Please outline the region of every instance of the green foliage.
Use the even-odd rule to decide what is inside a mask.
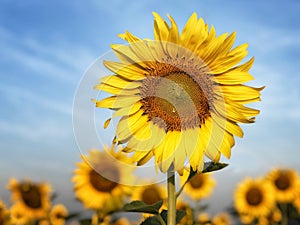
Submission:
[[[137,212],[146,213],[155,214],[159,214],[159,210],[161,207],[163,203],[163,200],[162,200],[150,205],[149,205],[141,201],[134,201],[124,205],[123,208],[122,207],[120,211],[131,212]]]
[[[163,220],[164,223],[167,224],[167,214],[168,214],[167,210],[162,210],[162,212],[158,215],[154,215],[156,216],[149,217],[143,221],[140,225],[161,225],[163,224],[161,220]],[[176,213],[176,223],[177,225],[186,214],[184,210],[177,210]]]
[[[225,163],[217,162],[219,163],[211,162],[205,162],[204,164],[204,168],[202,172],[203,173],[211,172],[215,171],[220,170],[228,166],[230,164]]]

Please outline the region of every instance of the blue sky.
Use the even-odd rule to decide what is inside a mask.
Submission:
[[[229,162],[230,166],[214,175],[219,185],[211,201],[212,209],[230,204],[230,197],[221,205],[215,202],[225,195],[230,196],[237,182],[247,175],[256,176],[264,173],[274,166],[289,166],[300,172],[299,154],[300,105],[300,78],[298,72],[300,68],[300,2],[296,0],[280,1],[264,0],[243,1],[201,0],[134,1],[111,0],[106,2],[93,0],[87,1],[75,1],[0,0],[0,102],[1,106],[0,121],[0,147],[2,155],[0,162],[0,198],[8,199],[8,192],[5,187],[10,177],[22,179],[27,177],[37,181],[44,180],[50,182],[57,193],[62,193],[59,200],[67,203],[69,207],[74,207],[72,186],[70,179],[80,154],[76,145],[72,123],[72,106],[75,93],[83,75],[94,60],[108,51],[111,43],[123,43],[116,35],[127,30],[142,38],[153,38],[153,22],[152,11],[156,11],[166,18],[167,13],[171,14],[181,29],[192,12],[197,12],[209,25],[214,24],[218,34],[237,31],[236,44],[249,43],[249,58],[255,55],[255,63],[251,71],[255,79],[251,84],[255,86],[267,85],[262,94],[262,101],[254,106],[262,110],[255,124],[244,126],[245,138],[238,139]],[[103,141],[109,143],[110,139],[104,136]]]

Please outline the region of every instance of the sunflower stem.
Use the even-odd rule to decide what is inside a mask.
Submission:
[[[287,204],[283,203],[282,205],[281,203],[282,214],[282,218],[281,225],[288,225],[288,215],[287,215],[288,213]]]
[[[188,182],[189,179],[187,179],[180,189],[176,194],[176,200],[182,192],[185,186]]]
[[[167,223],[169,225],[176,225],[176,198],[175,179],[175,175],[174,171],[169,170],[167,173],[168,178],[167,180],[168,198],[168,206]]]

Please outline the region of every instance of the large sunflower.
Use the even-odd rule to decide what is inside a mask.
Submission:
[[[12,194],[12,199],[15,205],[15,210],[17,213],[19,208],[29,219],[36,220],[46,217],[48,209],[50,208],[51,203],[50,198],[51,190],[51,186],[46,183],[35,183],[29,180],[18,182],[15,178],[11,178],[8,187]]]
[[[247,54],[247,43],[234,48],[235,33],[216,36],[216,32],[213,26],[209,29],[202,18],[198,19],[196,13],[192,14],[181,33],[180,34],[174,20],[170,15],[171,26],[156,13],[154,13],[154,40],[140,39],[128,32],[119,36],[130,44],[128,45],[111,45],[120,62],[105,61],[104,65],[115,74],[111,76],[103,77],[95,88],[112,94],[113,96],[95,102],[97,107],[108,108],[116,111],[113,116],[121,116],[116,132],[116,140],[120,143],[127,143],[125,150],[135,152],[134,158],[140,166],[154,156],[156,165],[165,173],[173,163],[175,171],[182,171],[186,159],[194,170],[202,171],[204,155],[215,161],[219,161],[221,153],[229,158],[231,154],[231,148],[234,144],[234,135],[242,138],[243,132],[237,123],[252,123],[259,110],[248,108],[244,104],[259,101],[261,88],[250,87],[242,84],[254,78],[248,72],[254,62],[253,58],[244,63],[239,64]],[[109,123],[110,119],[105,122],[105,128]]]
[[[102,211],[103,214],[114,210],[122,206],[126,196],[130,194],[130,189],[129,184],[133,185],[133,177],[131,168],[124,162],[128,160],[122,152],[116,153],[113,146],[111,149],[105,147],[106,151],[90,150],[88,156],[82,156],[82,162],[76,164],[78,168],[74,171],[75,175],[71,180],[75,183],[74,188],[76,197],[83,203],[86,208]]]
[[[269,172],[266,177],[273,184],[275,191],[275,197],[278,202],[290,202],[294,200],[298,191],[299,185],[299,178],[296,171],[291,169],[283,169],[277,168],[279,169],[274,169]]]
[[[274,191],[272,186],[269,182],[262,179],[258,179],[254,180],[250,178],[247,178],[237,186],[234,195],[234,205],[238,213],[242,214],[250,215],[250,218],[256,217],[255,218],[268,216],[270,212],[274,209],[275,205]]]
[[[198,200],[206,198],[210,196],[215,186],[215,180],[212,178],[210,173],[198,173],[195,175],[188,181],[183,190],[184,193],[194,200]],[[185,170],[184,170],[183,174],[180,178],[181,185],[183,185],[187,179],[191,170],[187,169]]]

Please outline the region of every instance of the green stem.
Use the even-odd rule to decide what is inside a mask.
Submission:
[[[187,179],[180,189],[176,194],[176,200],[182,192],[186,184],[188,183],[189,179]]]
[[[282,218],[281,225],[288,225],[288,215],[287,215],[288,213],[287,204],[283,203],[282,205],[281,203],[282,214]]]
[[[175,175],[173,171],[169,170],[167,174],[168,178],[167,182],[168,196],[168,217],[167,224],[170,225],[176,225],[176,197],[175,180]]]
[[[157,215],[159,220],[161,224],[162,225],[166,225],[166,224],[161,215],[159,214]]]

